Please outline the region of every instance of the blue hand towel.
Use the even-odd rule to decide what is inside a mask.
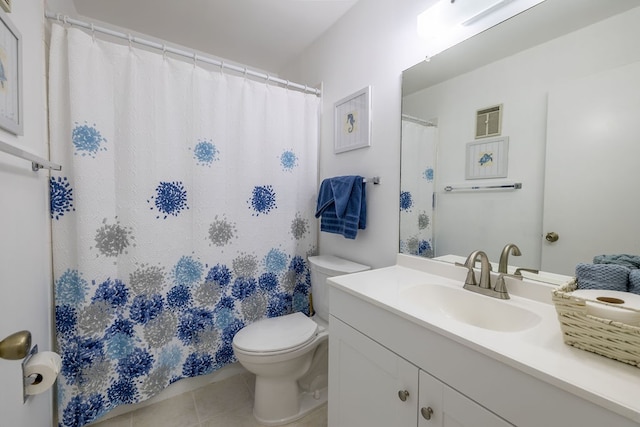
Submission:
[[[594,264],[613,264],[622,265],[631,268],[636,269],[640,268],[640,256],[635,255],[623,254],[617,254],[615,255],[601,255],[595,256],[593,260]]]
[[[628,291],[630,269],[624,266],[612,264],[591,264],[581,263],[576,266],[576,275],[578,288],[583,289],[600,289],[620,291]]]
[[[319,191],[315,218],[321,217],[321,231],[340,234],[349,239],[355,239],[358,229],[366,229],[366,200],[365,185],[361,176],[341,176],[323,180]]]
[[[629,280],[629,291],[636,294],[640,294],[640,269],[634,269],[630,271]]]

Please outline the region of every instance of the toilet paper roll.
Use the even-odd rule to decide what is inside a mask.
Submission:
[[[634,326],[640,326],[640,312],[626,309],[620,307],[625,307],[640,310],[640,295],[635,294],[628,292],[593,289],[578,289],[570,294],[586,300],[587,314],[602,318],[620,322]],[[610,304],[604,304],[596,301],[608,302]]]
[[[61,369],[61,358],[57,353],[49,351],[44,351],[35,354],[27,361],[24,367],[24,376],[27,383],[33,378],[33,383],[25,386],[25,393],[28,395],[34,395],[42,393],[52,387]]]

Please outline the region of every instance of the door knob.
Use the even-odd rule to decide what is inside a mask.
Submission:
[[[548,232],[545,237],[546,240],[550,242],[555,242],[559,239],[559,235],[555,232]]]
[[[421,411],[421,415],[427,420],[430,420],[432,415],[433,415],[434,410],[430,407],[422,407],[420,413]]]
[[[31,343],[32,337],[29,331],[24,330],[24,331],[17,332],[12,334],[0,341],[0,358],[11,360],[15,360],[24,359],[28,354],[31,347]]]
[[[401,401],[406,401],[410,394],[409,391],[405,390],[402,390],[398,391],[398,396]]]

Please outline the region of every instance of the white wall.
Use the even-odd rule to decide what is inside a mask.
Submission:
[[[25,329],[32,331],[33,344],[38,344],[40,350],[51,350],[51,280],[49,216],[48,195],[48,175],[47,171],[33,172],[29,162],[0,153],[0,188],[2,236],[0,240],[0,339],[14,332]],[[21,33],[23,46],[23,74],[24,135],[18,137],[0,130],[0,139],[42,157],[48,157],[46,117],[44,25],[43,1],[39,0],[12,1],[12,13],[7,15]],[[15,427],[51,426],[52,399],[51,391],[31,398],[23,406],[22,397],[22,377],[20,361],[0,360],[0,425]]]
[[[310,84],[323,83],[323,111],[320,160],[320,179],[340,175],[381,176],[381,185],[367,184],[368,216],[367,229],[359,232],[356,240],[349,240],[334,234],[320,232],[319,247],[321,253],[337,255],[376,267],[393,265],[399,246],[399,180],[401,113],[401,85],[402,71],[425,57],[416,33],[416,16],[427,8],[428,0],[361,0],[335,25],[281,74],[286,78]],[[372,87],[372,130],[371,147],[338,154],[333,154],[333,110],[335,102],[369,85]]]

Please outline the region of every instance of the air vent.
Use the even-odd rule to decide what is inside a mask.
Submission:
[[[494,136],[499,136],[501,133],[501,121],[502,105],[497,105],[492,107],[487,108],[477,111],[476,130],[475,139]]]

